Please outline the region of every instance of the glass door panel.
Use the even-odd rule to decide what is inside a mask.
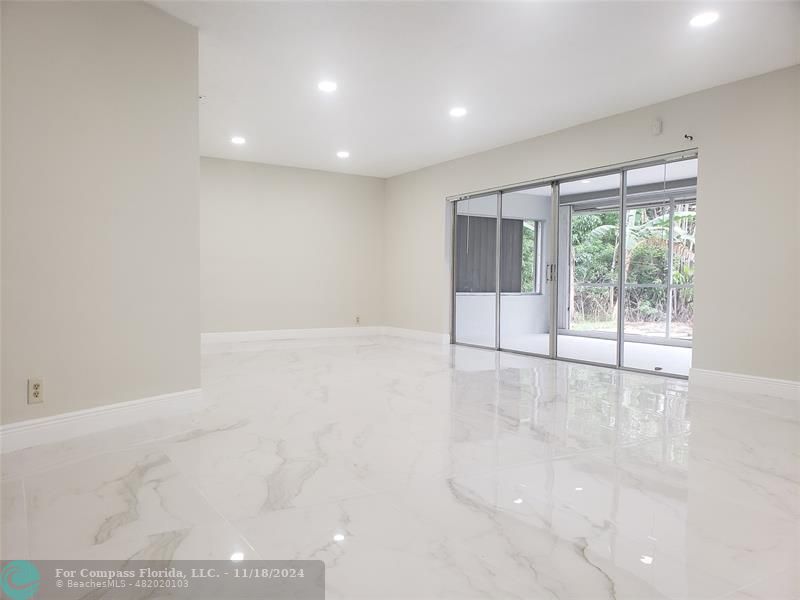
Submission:
[[[626,174],[625,215],[624,324],[623,367],[676,374],[687,375],[691,362],[691,349],[687,341],[691,336],[691,281],[694,269],[694,220],[693,211],[696,195],[696,158],[628,170]]]
[[[671,294],[672,299],[671,304],[670,335],[670,339],[675,340],[683,340],[691,342],[693,338],[693,306],[694,292],[693,287],[685,287],[681,288],[673,288]]]
[[[626,344],[630,339],[647,338],[652,338],[654,341],[664,339],[666,335],[668,304],[667,288],[660,286],[643,286],[626,286],[625,297],[625,319],[624,324],[626,335]]]
[[[619,303],[621,175],[616,173],[584,179],[559,183],[558,243],[559,247],[557,321],[557,357],[610,365],[617,365],[617,340]]]
[[[673,224],[673,239],[671,307],[669,335],[670,339],[690,341],[693,339],[693,316],[696,210],[696,202],[685,199],[676,199],[674,203]]]
[[[550,352],[550,293],[547,271],[551,263],[550,230],[552,223],[552,189],[550,185],[502,193],[502,222],[500,264],[500,348],[549,356]]]
[[[455,212],[454,247],[455,303],[454,336],[456,342],[492,348],[496,348],[496,326],[497,307],[496,286],[497,210],[498,194],[483,196],[457,201]]]

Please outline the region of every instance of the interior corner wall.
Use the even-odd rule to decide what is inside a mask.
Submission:
[[[367,326],[381,326],[384,179],[212,158],[201,158],[200,187],[201,295],[203,333],[339,327]]]
[[[384,267],[384,303],[385,325],[441,333],[450,332],[450,254],[446,197],[664,154],[696,146],[699,151],[696,282],[693,367],[697,368],[796,381],[800,379],[800,216],[800,65],[730,84],[387,179],[386,189]],[[650,123],[657,117],[663,119],[663,134],[654,137]]]
[[[3,312],[2,308],[3,288],[2,263],[3,265],[2,252],[3,247],[2,236],[3,193],[2,176],[3,172],[2,159],[2,95],[3,83],[1,74],[2,72],[2,30],[3,16],[2,6],[0,6],[0,424],[2,423],[3,403],[3,371],[2,367],[3,361],[3,356],[2,352],[3,346],[3,333],[2,320]]]
[[[2,2],[2,424],[196,388],[200,385],[198,270],[198,117],[197,104],[198,50],[196,29],[143,2]],[[27,405],[27,379],[44,378],[44,404]]]

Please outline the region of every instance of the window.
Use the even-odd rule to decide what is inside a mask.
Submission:
[[[494,293],[496,273],[495,250],[497,220],[492,217],[474,216],[459,214],[457,218],[457,256],[456,291],[460,293]],[[542,221],[504,218],[502,222],[501,259],[501,292],[506,293],[519,293],[536,294],[541,293],[540,279],[541,267],[540,262]]]
[[[497,234],[496,218],[490,217],[459,214],[457,218],[457,257],[456,290],[462,293],[495,293],[495,267],[496,263],[495,248]]]
[[[539,259],[541,252],[539,247],[541,235],[541,221],[529,220],[524,220],[522,224],[521,267],[521,293],[541,293],[540,276],[540,263]]]

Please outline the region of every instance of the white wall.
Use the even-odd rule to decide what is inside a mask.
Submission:
[[[457,342],[487,346],[494,346],[495,340],[496,316],[496,296],[492,293],[457,293],[456,298],[456,338]]]
[[[2,423],[6,423],[199,387],[198,217],[197,196],[197,30],[147,4],[126,2],[2,2]],[[26,405],[27,378],[44,377],[45,404]]]
[[[531,334],[549,332],[548,307],[544,294],[501,294],[501,329],[500,333],[504,348],[514,349],[520,342],[519,338]],[[495,346],[495,321],[496,299],[493,293],[457,293],[456,298],[456,337],[458,342],[488,346]]]
[[[800,142],[800,66],[760,76],[398,176],[387,180],[385,272],[391,274],[383,288],[386,325],[444,333],[449,329],[449,254],[446,197],[473,191],[638,159],[697,146],[700,154],[699,166],[694,367],[793,380],[800,380],[800,284],[798,231],[800,195],[798,146]],[[651,135],[650,124],[654,117],[663,118],[664,132],[659,137]],[[684,134],[694,135],[694,142],[685,141]]]
[[[548,300],[549,294],[545,293],[539,294],[501,294],[501,340],[508,340],[512,338],[532,334],[549,332],[549,307]],[[508,343],[503,345],[508,348]]]
[[[202,332],[216,332],[354,326],[359,316],[361,325],[382,325],[382,250],[384,195],[385,182],[381,179],[202,157],[200,210]]]

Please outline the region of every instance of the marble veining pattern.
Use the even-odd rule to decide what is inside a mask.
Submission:
[[[800,509],[800,405],[774,399],[690,388],[684,381],[462,347],[450,347],[385,337],[218,344],[204,349],[203,390],[210,403],[196,414],[144,423],[2,456],[2,558],[231,558],[316,558],[327,563],[327,598],[727,599],[797,600]]]

